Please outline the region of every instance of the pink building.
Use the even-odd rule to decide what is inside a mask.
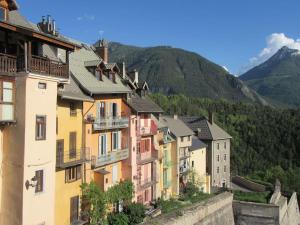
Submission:
[[[128,78],[129,86],[136,92],[128,97],[127,103],[129,107],[130,115],[130,156],[127,162],[124,163],[125,173],[128,179],[129,179],[134,183],[135,189],[134,201],[147,205],[156,198],[155,194],[156,192],[155,188],[158,181],[156,164],[157,164],[159,149],[158,143],[156,139],[157,129],[157,119],[159,114],[163,112],[161,108],[154,103],[146,94],[147,85],[145,82],[139,86],[137,81],[136,84],[132,83],[129,76]]]

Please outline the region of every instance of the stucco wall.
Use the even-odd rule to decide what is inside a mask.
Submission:
[[[143,223],[145,225],[193,225],[198,224],[196,225],[201,225],[205,224],[206,225],[210,224],[217,225],[234,225],[234,220],[233,216],[232,205],[233,195],[227,192],[218,195],[204,202],[196,204],[192,206],[185,208],[180,211],[181,215],[177,212],[162,215]]]

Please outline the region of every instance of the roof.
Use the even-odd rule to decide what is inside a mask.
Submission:
[[[113,82],[106,77],[107,76],[102,76],[102,81],[98,80],[85,66],[87,62],[96,61],[102,59],[92,50],[94,49],[85,47],[70,54],[70,70],[73,75],[75,79],[79,84],[82,89],[90,94],[106,94],[111,93],[109,94],[122,93],[129,93],[132,91],[122,83],[120,76],[116,76],[116,82]]]
[[[129,100],[128,98],[127,104],[135,111],[139,113],[163,113],[163,110],[147,96],[140,97],[137,93],[133,93],[131,98]]]
[[[166,125],[175,136],[178,137],[193,135],[194,133],[183,121],[179,119],[180,118],[175,119],[172,117],[166,116],[162,116],[159,121]]]
[[[64,89],[62,90],[58,90],[58,96],[59,96],[63,99],[75,100],[80,101],[88,101],[93,102],[94,100],[94,99],[84,94],[81,89],[80,89],[78,85],[74,80],[71,74],[70,79],[70,83],[64,85]]]
[[[108,70],[112,70],[116,67],[119,71],[119,68],[116,63],[106,63],[105,65],[105,69]]]
[[[202,117],[181,117],[181,118],[185,123],[188,126],[196,133],[197,133],[200,140],[221,140],[228,139],[232,138],[228,133],[221,128],[215,123],[210,123],[206,118]],[[200,129],[200,132],[198,133],[198,129]]]
[[[192,138],[192,144],[190,148],[189,146],[190,151],[193,151],[201,149],[208,147],[207,146],[205,143],[200,140],[199,139],[198,137],[194,136]]]
[[[98,59],[100,60],[95,60],[85,61],[84,64],[85,67],[97,67],[101,64],[102,60],[103,59]]]

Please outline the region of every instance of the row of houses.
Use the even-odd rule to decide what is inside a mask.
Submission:
[[[111,63],[108,58],[108,43],[102,39],[95,47],[64,36],[57,32],[55,21],[46,16],[37,24],[33,24],[20,15],[17,3],[13,0],[1,0],[0,5],[0,124],[0,224],[13,225],[51,225],[82,224],[80,209],[81,184],[93,181],[103,192],[123,180],[130,180],[134,185],[134,201],[147,205],[158,198],[167,199],[178,196],[191,177],[191,171],[197,178],[199,187],[203,192],[210,193],[213,187],[230,186],[230,136],[216,125],[212,119],[170,116],[163,116],[163,110],[150,99],[147,94],[149,90],[148,83],[140,81],[137,71],[127,71],[124,63]]]

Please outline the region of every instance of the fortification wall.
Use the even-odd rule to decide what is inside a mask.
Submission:
[[[149,220],[143,223],[145,225],[201,225],[207,225],[211,224],[218,225],[234,225],[233,211],[232,208],[233,195],[229,192],[225,192],[218,195],[204,202],[193,205],[189,207],[184,208],[179,211],[167,214],[161,215],[155,218]]]

